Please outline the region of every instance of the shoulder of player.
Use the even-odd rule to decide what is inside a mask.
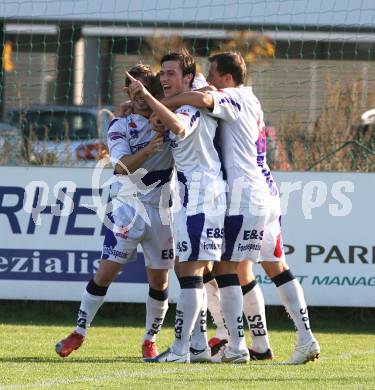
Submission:
[[[221,99],[230,98],[235,98],[240,95],[239,94],[238,91],[235,90],[239,88],[221,88],[223,89],[219,89],[211,91],[207,91],[206,93],[211,94],[215,100],[220,101]]]
[[[246,87],[240,86],[238,87],[231,87],[220,89],[216,90],[218,91],[212,91],[218,93],[218,96],[220,96],[220,94],[233,96],[237,96],[240,95],[245,92]]]
[[[194,124],[199,123],[203,121],[206,122],[207,120],[209,121],[214,119],[209,116],[207,109],[203,108],[199,108],[192,106],[188,105],[184,105],[179,108],[176,112],[177,114],[181,114],[185,116],[186,116],[186,118],[190,119],[190,126]]]
[[[196,110],[196,108],[190,105],[186,105],[188,104],[184,105],[183,105],[178,108],[177,108],[175,112],[177,113],[190,112],[194,110]]]
[[[115,131],[125,132],[130,131],[133,129],[135,129],[143,127],[147,124],[149,124],[148,119],[138,115],[132,114],[131,114],[126,117],[117,117],[113,119],[110,123],[108,128],[108,132]]]
[[[236,88],[231,88],[232,91],[233,89],[233,94],[239,97],[239,98],[246,97],[255,97],[255,95],[252,87],[250,86],[246,86],[242,85]]]
[[[189,105],[184,105],[180,107],[174,112],[177,114],[182,114],[188,117],[198,116],[202,115],[203,112],[204,114],[204,109],[202,109]]]
[[[108,128],[108,132],[113,130],[116,129],[116,131],[120,130],[121,128],[125,128],[127,125],[127,117],[114,117],[110,122]]]
[[[227,88],[219,90],[215,96],[218,104],[228,105],[232,105],[236,107],[237,107],[240,111],[243,104],[243,101],[246,100],[246,96],[249,96],[249,92],[248,87],[244,87],[240,86],[242,87]],[[253,96],[252,91],[251,93]],[[250,90],[251,91],[251,87]]]

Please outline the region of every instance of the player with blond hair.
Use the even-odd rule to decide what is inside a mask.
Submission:
[[[108,131],[108,144],[110,157],[114,167],[114,173],[117,179],[111,186],[112,205],[117,205],[111,213],[111,224],[105,236],[99,269],[87,285],[83,295],[78,315],[76,329],[66,338],[56,344],[56,351],[61,357],[65,357],[80,347],[86,336],[90,325],[97,311],[103,303],[108,288],[124,265],[137,259],[137,245],[142,245],[149,284],[149,292],[146,304],[146,327],[142,347],[143,358],[150,358],[157,355],[156,338],[168,309],[168,272],[174,265],[173,239],[169,217],[169,199],[161,199],[162,188],[170,190],[170,185],[173,163],[168,141],[152,130],[149,120],[151,109],[144,99],[130,92],[132,113],[125,118],[114,118],[110,124]],[[145,86],[151,86],[155,78],[150,66],[139,64],[129,70],[130,78],[140,80]],[[126,195],[129,186],[134,186],[137,193],[137,200],[130,194]],[[126,77],[126,86],[130,85],[130,79]],[[161,219],[161,210],[166,220]]]

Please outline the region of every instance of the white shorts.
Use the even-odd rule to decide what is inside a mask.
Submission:
[[[240,215],[230,216],[226,216],[224,231],[225,232],[223,246],[222,260],[240,261],[249,260],[257,263],[264,261],[276,262],[285,258],[283,247],[281,232],[281,212],[279,196],[271,196],[266,216],[256,216],[247,209],[240,209]]]
[[[146,267],[153,269],[173,269],[174,265],[174,257],[173,242],[170,216],[168,211],[163,210],[167,220],[168,224],[163,224],[160,214],[159,208],[144,204],[143,205],[151,223],[149,226],[143,217],[134,210],[131,206],[124,204],[113,212],[111,216],[114,223],[112,229],[108,229],[104,241],[102,252],[102,258],[123,264],[136,261],[137,257],[137,247],[139,243],[143,250],[145,263]]]
[[[239,215],[228,215],[225,217],[224,232],[223,249],[221,259],[224,261],[229,261],[240,262],[245,260],[258,261],[261,251],[265,227],[265,223],[268,212],[263,215],[257,216],[252,213],[249,208],[239,208]]]
[[[220,261],[222,248],[222,241],[224,233],[224,213],[214,216],[202,212],[194,215],[187,215],[186,208],[182,207],[174,216],[173,228],[175,244],[175,252],[180,262],[199,260],[208,261]],[[221,197],[224,206],[225,204],[225,193]]]

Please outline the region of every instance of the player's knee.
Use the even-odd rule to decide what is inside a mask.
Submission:
[[[166,290],[168,286],[168,281],[164,279],[160,278],[156,278],[149,281],[149,285],[152,289],[159,290],[159,291]]]
[[[227,262],[222,261],[218,263],[216,263],[214,264],[213,273],[215,276],[215,277],[220,275],[231,274],[236,273],[237,271],[238,263],[236,262]]]
[[[148,275],[149,285],[152,289],[159,290],[159,291],[167,289],[168,285],[168,271],[164,270],[154,270],[148,269]]]
[[[253,281],[255,277],[252,271],[252,263],[249,261],[242,261],[239,265],[237,269],[237,273],[240,281],[241,286],[246,285]]]
[[[113,279],[114,278],[110,276],[112,275],[100,274],[94,276],[94,282],[99,286],[107,287],[112,283]]]
[[[94,277],[94,280],[97,285],[106,287],[109,286],[117,275],[121,268],[121,265],[112,261],[106,261],[102,260],[101,262],[98,270]]]
[[[289,268],[286,263],[282,262],[269,262],[265,261],[261,263],[263,268],[266,273],[268,277],[273,278],[288,270]]]
[[[239,278],[240,284],[241,286],[246,285],[255,280],[255,278],[253,274],[243,274],[237,271],[237,274]]]

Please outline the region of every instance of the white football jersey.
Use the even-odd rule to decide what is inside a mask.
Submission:
[[[217,126],[217,121],[212,117],[208,115],[206,110],[201,110],[188,105],[184,105],[175,112],[180,121],[184,126],[184,136],[178,136],[170,131],[169,136],[171,141],[170,145],[174,159],[177,172],[177,176],[180,186],[184,187],[183,196],[180,191],[181,203],[188,208],[187,214],[196,214],[202,212],[208,212],[207,207],[212,207],[215,203],[214,199],[217,199],[221,193],[225,192],[225,184],[222,177],[221,166],[218,155],[213,142]]]
[[[205,87],[209,85],[208,84],[203,74],[199,73],[197,73],[194,78],[191,89],[194,90],[200,89]]]
[[[214,110],[209,114],[219,119],[220,139],[224,168],[226,172],[229,188],[228,207],[248,207],[255,204],[261,205],[266,203],[269,196],[277,195],[278,191],[266,161],[266,139],[264,119],[260,103],[254,94],[251,87],[242,86],[235,88],[226,88],[222,90],[208,92],[214,97]]]
[[[143,202],[153,205],[158,206],[163,187],[162,207],[168,207],[170,198],[168,192],[170,193],[170,183],[173,167],[173,158],[169,146],[170,142],[166,134],[164,146],[162,151],[154,154],[144,161],[142,166],[132,174],[128,175],[118,175],[118,180],[112,184],[111,191],[111,197],[121,195],[122,199],[127,196],[133,197],[136,195]],[[110,123],[107,136],[108,147],[111,160],[114,167],[119,160],[126,155],[132,155],[146,146],[158,134],[153,131],[147,118],[136,114],[132,114],[125,118],[114,118]]]

